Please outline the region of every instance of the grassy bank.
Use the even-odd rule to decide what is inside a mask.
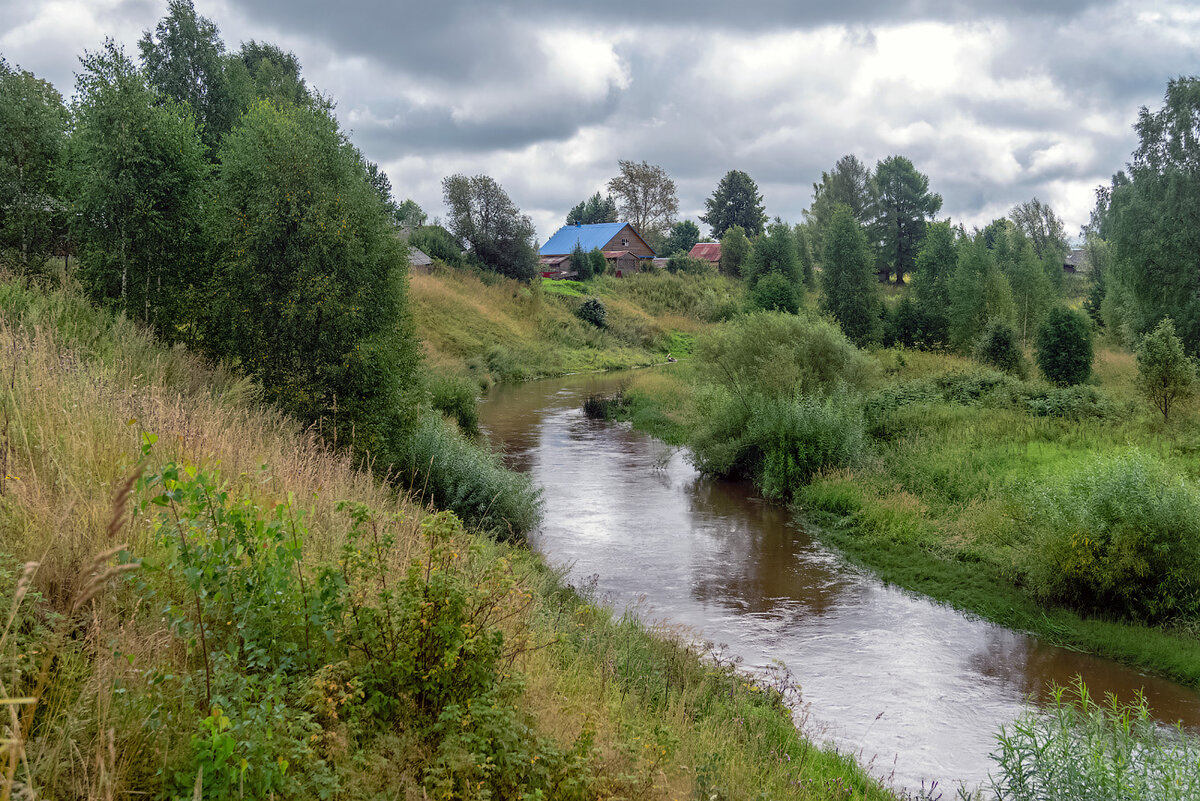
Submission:
[[[97,311],[70,291],[41,292],[11,281],[0,284],[4,480],[0,497],[0,604],[10,612],[0,638],[0,692],[12,712],[0,761],[0,783],[17,797],[74,798],[706,798],[888,798],[852,761],[816,748],[797,732],[782,701],[794,689],[784,674],[753,681],[688,641],[618,617],[550,572],[531,551],[469,533],[453,518],[392,489],[260,402],[255,386],[180,349],[165,350],[134,325]]]
[[[1170,426],[1134,392],[1135,365],[1129,353],[1101,347],[1092,385],[1067,389],[1003,376],[955,355],[887,350],[854,357],[853,377],[805,373],[806,360],[828,361],[826,335],[770,350],[760,340],[786,341],[786,337],[724,332],[699,343],[697,360],[682,369],[635,377],[623,396],[619,413],[650,433],[693,445],[702,469],[753,478],[766,495],[795,505],[799,517],[823,530],[822,538],[887,580],[994,621],[1200,687],[1200,622],[1187,590],[1196,537],[1189,522],[1200,509],[1194,481],[1200,474],[1194,408],[1182,409]],[[784,380],[788,387],[806,385],[807,401],[771,388],[783,363],[800,376]]]
[[[531,286],[498,276],[441,268],[429,275],[411,275],[411,294],[418,332],[423,342],[428,363],[436,370],[475,377],[483,383],[525,380],[574,372],[643,366],[665,362],[668,356],[687,357],[693,335],[739,311],[744,303],[741,284],[721,276],[679,276],[666,273],[640,274],[620,279],[606,275],[586,282],[536,282]],[[587,296],[601,299],[607,310],[607,325],[602,329],[575,316],[575,311]]]

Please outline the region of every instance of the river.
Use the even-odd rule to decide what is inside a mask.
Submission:
[[[590,392],[613,390],[620,375],[570,377],[494,388],[480,408],[483,426],[514,468],[528,473],[545,494],[545,520],[529,541],[552,564],[568,566],[572,583],[594,583],[602,599],[618,609],[633,607],[644,620],[686,625],[707,640],[725,644],[751,668],[782,660],[799,681],[807,709],[807,732],[857,756],[873,773],[903,789],[938,781],[942,788],[985,782],[998,728],[1020,715],[1029,701],[1044,702],[1051,682],[1065,684],[1081,674],[1095,696],[1111,691],[1126,700],[1140,687],[1161,720],[1200,729],[1200,693],[1116,663],[1053,646],[895,588],[848,564],[793,521],[786,510],[759,499],[750,484],[701,478],[680,451],[620,424],[588,420],[580,407]]]

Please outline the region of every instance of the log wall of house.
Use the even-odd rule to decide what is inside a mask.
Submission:
[[[626,225],[600,250],[607,251],[616,251],[627,250],[640,258],[652,258],[654,254],[653,250],[635,232],[631,226]],[[627,244],[622,243],[627,240]]]

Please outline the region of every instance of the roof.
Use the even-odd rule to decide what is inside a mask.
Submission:
[[[541,247],[539,252],[544,255],[567,254],[572,253],[577,242],[585,252],[606,246],[627,224],[636,233],[636,229],[624,222],[583,225],[567,225],[562,227]]]
[[[432,265],[432,261],[430,257],[418,248],[409,245],[409,262],[411,266],[425,266]]]
[[[1068,252],[1064,260],[1064,263],[1077,267],[1086,266],[1086,252],[1082,249],[1073,249]]]
[[[716,262],[720,261],[721,255],[721,247],[720,243],[698,243],[693,247],[689,253],[691,257],[711,262]]]

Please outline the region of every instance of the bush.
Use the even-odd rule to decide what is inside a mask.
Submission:
[[[506,538],[515,538],[531,530],[540,518],[541,498],[528,477],[506,469],[498,456],[471,442],[449,427],[439,415],[431,414],[422,417],[397,466],[410,490],[437,507],[452,510],[470,525],[494,532]]]
[[[430,406],[446,416],[454,418],[460,430],[471,437],[478,433],[478,412],[475,386],[468,380],[454,376],[436,374],[431,379],[429,384]]]
[[[1025,372],[1024,358],[1016,342],[1013,329],[1006,321],[994,320],[988,324],[978,342],[974,354],[977,361],[996,368],[1004,372],[1023,377]]]
[[[700,275],[714,273],[710,262],[692,257],[686,252],[675,252],[668,258],[666,269],[673,274]]]
[[[1138,377],[1137,384],[1139,391],[1154,404],[1163,416],[1164,422],[1169,422],[1169,412],[1177,402],[1190,398],[1194,392],[1196,380],[1196,363],[1184,353],[1182,342],[1176,335],[1173,322],[1167,317],[1153,331],[1145,336],[1137,350]]]
[[[1032,591],[1043,601],[1061,603],[1085,612],[1111,614],[1155,623],[1200,614],[1200,491],[1158,461],[1137,451],[1121,456],[1099,459],[1079,475],[1030,497],[1030,516],[1024,522],[1029,541],[1020,560]]]
[[[416,228],[409,236],[408,243],[424,252],[432,258],[451,266],[462,266],[465,261],[462,251],[452,234],[440,225],[428,225]]]
[[[865,437],[861,410],[852,398],[841,394],[830,397],[771,398],[762,396],[739,397],[723,389],[715,389],[702,397],[699,404],[701,422],[693,432],[690,458],[698,469],[707,474],[753,480],[766,497],[788,502],[797,490],[824,468],[851,466],[863,454]]]
[[[757,394],[780,398],[831,390],[840,385],[859,389],[875,375],[877,366],[874,360],[854,347],[836,325],[819,318],[775,312],[758,312],[741,317],[712,330],[697,340],[694,361],[707,382],[721,386],[734,394],[746,395]]]
[[[759,310],[784,312],[791,314],[798,314],[800,303],[799,295],[794,285],[782,275],[777,273],[768,273],[757,282],[750,293],[750,299],[753,306]]]
[[[1060,306],[1051,310],[1039,328],[1036,341],[1036,357],[1039,368],[1047,380],[1059,386],[1069,386],[1082,383],[1090,376],[1093,357],[1091,323],[1084,313]]]
[[[575,315],[580,319],[597,327],[602,329],[607,326],[607,310],[604,304],[600,299],[592,297],[583,301],[575,311]]]

